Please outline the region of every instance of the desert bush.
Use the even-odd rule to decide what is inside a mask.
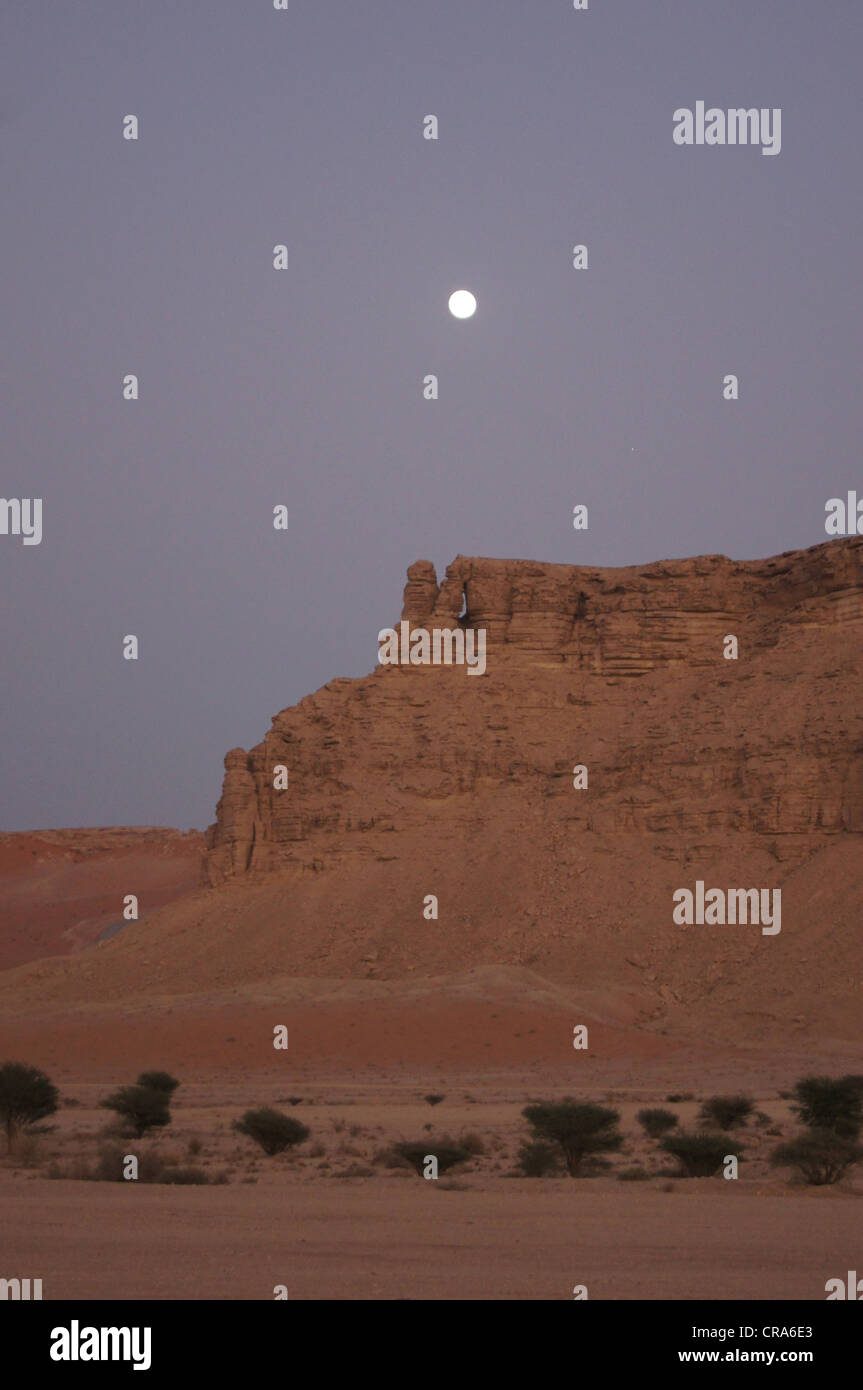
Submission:
[[[634,1166],[629,1168],[619,1170],[616,1176],[618,1181],[640,1181],[648,1179],[650,1175],[642,1166]]]
[[[694,1098],[694,1094],[690,1092],[685,1093],[677,1093],[666,1096],[666,1103],[680,1103],[692,1101]]]
[[[227,1179],[223,1173],[210,1177],[201,1169],[183,1165],[155,1150],[144,1150],[135,1156],[138,1161],[138,1179],[127,1179],[123,1176],[129,1147],[113,1143],[103,1143],[99,1148],[95,1161],[89,1162],[81,1155],[66,1165],[53,1160],[47,1171],[48,1178],[109,1182],[135,1181],[147,1184],[195,1184],[224,1183]]]
[[[242,1118],[234,1122],[232,1129],[251,1138],[270,1156],[277,1154],[306,1140],[310,1133],[307,1127],[298,1121],[269,1107],[247,1110]]]
[[[616,1128],[619,1118],[618,1112],[590,1102],[581,1103],[568,1099],[561,1102],[529,1105],[521,1112],[533,1129],[536,1137],[555,1142],[559,1145],[570,1176],[577,1176],[586,1157],[619,1149],[624,1141]]]
[[[839,1181],[850,1167],[863,1159],[863,1148],[852,1139],[841,1136],[832,1130],[814,1129],[808,1133],[779,1145],[770,1154],[770,1164],[775,1167],[792,1167],[797,1169],[808,1185],[831,1185]]]
[[[523,1176],[539,1178],[559,1174],[562,1169],[562,1165],[559,1146],[546,1140],[537,1139],[524,1141],[519,1148],[517,1156],[518,1168]]]
[[[27,1128],[56,1111],[58,1107],[59,1092],[45,1073],[38,1069],[22,1063],[6,1062],[0,1066],[0,1120],[5,1126],[8,1146],[10,1150],[16,1135],[21,1128]]]
[[[473,1157],[486,1155],[486,1144],[482,1137],[477,1132],[467,1132],[459,1136],[457,1142],[457,1146],[466,1150]]]
[[[187,1149],[189,1156],[196,1157],[201,1154],[203,1147],[203,1143],[199,1137],[195,1136],[189,1139]]]
[[[140,1074],[135,1084],[142,1087],[160,1092],[170,1097],[181,1083],[165,1071],[151,1071]]]
[[[699,1121],[708,1125],[714,1125],[725,1132],[743,1124],[754,1109],[754,1102],[750,1097],[743,1095],[734,1096],[715,1096],[708,1099],[702,1104],[698,1116]]]
[[[164,1127],[170,1123],[169,1101],[170,1097],[168,1093],[139,1085],[122,1087],[99,1103],[102,1108],[113,1110],[125,1123],[128,1128],[135,1137],[141,1137],[150,1129]]]
[[[790,1107],[808,1129],[831,1131],[842,1138],[853,1140],[857,1138],[863,1125],[863,1093],[856,1077],[852,1076],[833,1078],[822,1076],[809,1076],[798,1081],[794,1088],[796,1103]]]
[[[659,1138],[669,1130],[677,1126],[679,1118],[671,1112],[660,1108],[647,1108],[638,1112],[637,1118],[650,1138]]]
[[[471,1156],[468,1151],[460,1147],[436,1143],[428,1140],[414,1142],[410,1141],[394,1144],[394,1151],[411,1165],[419,1175],[423,1175],[426,1158],[433,1155],[437,1160],[438,1173],[442,1173],[468,1160]]]
[[[444,1094],[434,1093],[431,1093],[424,1095],[423,1099],[431,1106],[435,1106],[443,1102],[446,1098]]]
[[[709,1177],[717,1172],[728,1152],[729,1141],[724,1135],[706,1132],[689,1133],[682,1132],[665,1136],[659,1146],[678,1160],[686,1177]],[[736,1155],[740,1156],[739,1146]]]

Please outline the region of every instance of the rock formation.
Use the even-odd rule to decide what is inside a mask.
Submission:
[[[262,744],[228,753],[216,824],[206,834],[205,883],[76,957],[21,966],[0,980],[1,1012],[173,998],[275,1000],[330,980],[333,992],[359,984],[387,991],[396,1014],[446,976],[457,994],[492,976],[565,992],[572,1012],[559,1027],[560,1060],[572,1059],[572,1024],[589,1019],[733,1049],[771,1039],[779,1048],[859,1044],[863,1018],[858,916],[863,822],[863,540],[852,537],[758,563],[706,557],[618,570],[458,558],[440,586],[429,562],[411,565],[403,603],[409,629],[484,627],[489,637],[485,675],[470,676],[463,665],[381,665],[360,679],[338,679],[276,716]],[[782,933],[765,937],[757,924],[681,924],[673,918],[674,894],[699,882],[722,889],[782,891]],[[447,1055],[447,1010],[428,1008],[429,1055]],[[325,1055],[331,1016],[324,1012],[317,1037]],[[728,634],[738,637],[738,660],[723,657]],[[377,654],[377,632],[369,633],[370,659]]]
[[[728,831],[751,837],[782,859],[804,859],[819,836],[863,831],[863,726],[855,712],[863,618],[863,539],[850,538],[752,563],[711,556],[616,569],[457,557],[439,586],[433,565],[421,560],[409,567],[402,614],[415,628],[485,628],[488,646],[486,675],[467,680],[464,668],[437,666],[378,667],[368,678],[337,680],[276,716],[265,740],[247,754],[236,748],[226,755],[224,785],[215,823],[207,833],[206,881],[211,884],[285,870],[320,871],[360,848],[365,833],[422,828],[432,810],[447,802],[453,823],[470,810],[469,792],[517,789],[525,806],[551,803],[573,833],[633,831],[661,837],[664,854],[681,857],[719,843]],[[571,771],[576,763],[589,767],[589,792],[573,791]],[[738,637],[739,660],[723,658],[724,637]],[[289,788],[274,789],[274,767],[288,768]]]

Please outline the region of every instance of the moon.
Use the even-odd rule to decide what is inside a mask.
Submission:
[[[477,302],[475,297],[469,290],[459,289],[452,293],[449,299],[448,306],[452,315],[459,319],[467,319],[472,317],[477,310]]]

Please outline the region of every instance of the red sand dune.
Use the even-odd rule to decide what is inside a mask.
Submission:
[[[112,827],[8,833],[0,834],[0,970],[48,955],[73,953],[91,945],[106,928],[123,921],[123,899],[128,893],[137,895],[141,918],[199,884],[204,840],[198,832],[149,827]]]

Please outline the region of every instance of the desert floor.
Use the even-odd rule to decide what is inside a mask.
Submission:
[[[825,1299],[825,1282],[860,1266],[863,1231],[863,1174],[859,1168],[834,1188],[805,1188],[766,1162],[770,1149],[798,1128],[782,1090],[811,1071],[859,1070],[850,1056],[698,1050],[651,1038],[645,1056],[572,1057],[517,1067],[494,1054],[485,1068],[421,1067],[407,1035],[397,1064],[384,1009],[378,1046],[360,1018],[340,1017],[344,1037],[329,1065],[284,1055],[264,1069],[242,1058],[245,1045],[241,1022],[204,1014],[173,1032],[134,1012],[112,1035],[112,1015],[54,1018],[40,1036],[35,1018],[0,1028],[0,1054],[48,1066],[63,1100],[46,1133],[23,1138],[9,1156],[0,1140],[0,1251],[3,1277],[42,1278],[45,1299],[272,1299],[276,1285],[286,1285],[291,1299],[572,1299],[574,1286],[586,1285],[590,1299]],[[567,1096],[601,1101],[619,1109],[626,1146],[595,1176],[527,1178],[514,1175],[518,1146],[530,1134],[520,1111],[530,1100]],[[701,1098],[742,1090],[753,1094],[758,1112],[729,1142],[746,1150],[737,1181],[676,1177],[676,1164],[644,1135],[635,1115],[643,1106],[662,1105],[678,1114],[681,1127],[692,1128]],[[110,1135],[113,1115],[98,1106],[109,1090],[162,1063],[180,1078],[169,1129],[139,1141]],[[200,1168],[214,1185],[191,1186],[80,1180],[109,1147]],[[247,1107],[274,1104],[309,1127],[309,1140],[292,1152],[269,1158],[230,1125]],[[396,1140],[466,1138],[475,1152],[470,1162],[433,1182],[391,1163],[389,1148]],[[202,1067],[201,1055],[216,1051],[220,1065]],[[519,1018],[519,1033],[543,1025]],[[433,1092],[445,1098],[432,1106],[423,1097]],[[691,1097],[667,1104],[670,1093]]]

